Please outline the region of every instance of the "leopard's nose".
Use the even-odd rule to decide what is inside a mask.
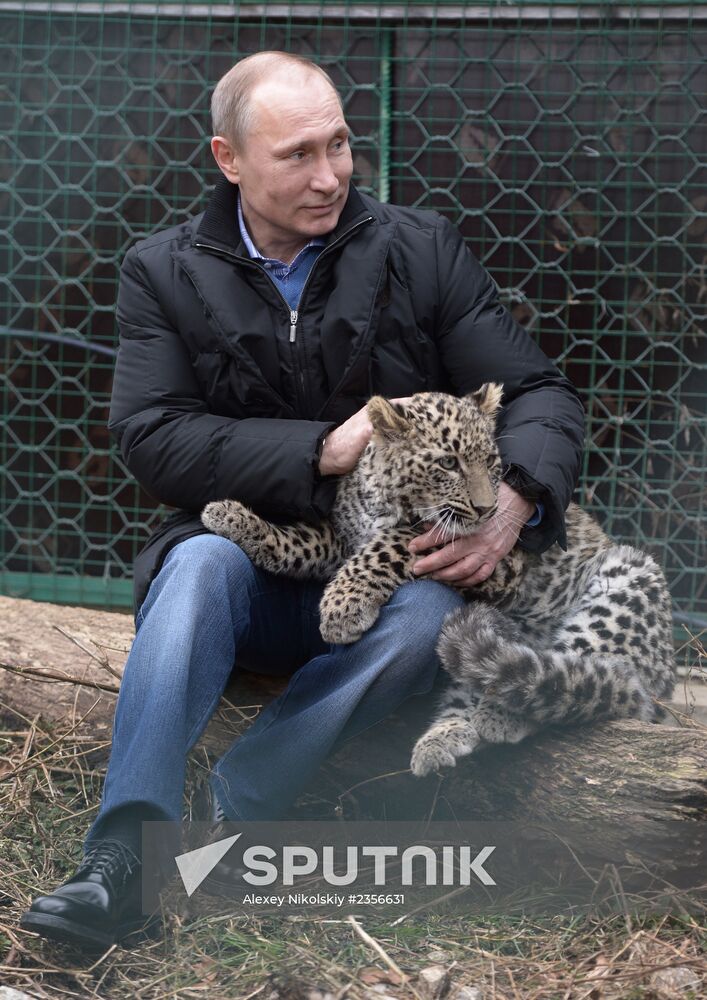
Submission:
[[[489,506],[471,504],[473,508],[478,517],[480,518],[494,511],[494,505],[487,505]]]

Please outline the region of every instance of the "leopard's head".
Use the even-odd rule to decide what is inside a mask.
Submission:
[[[378,474],[385,477],[385,492],[409,510],[416,521],[433,523],[440,531],[440,541],[471,533],[495,513],[501,475],[501,462],[494,437],[496,412],[501,404],[502,385],[487,382],[479,390],[461,398],[434,392],[414,394],[406,404],[393,403],[381,397],[373,397],[366,406],[373,428],[372,449]]]

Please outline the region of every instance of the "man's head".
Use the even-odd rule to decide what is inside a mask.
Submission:
[[[212,100],[214,135],[210,145],[218,165],[228,180],[239,185],[245,220],[258,247],[264,254],[290,259],[310,238],[331,232],[338,221],[347,196],[352,167],[348,131],[339,97],[327,73],[306,59],[281,52],[261,52],[240,61],[217,84]]]

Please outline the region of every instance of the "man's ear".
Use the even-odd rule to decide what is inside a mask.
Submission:
[[[495,383],[484,383],[478,390],[468,395],[467,398],[473,401],[479,409],[482,414],[491,418],[495,415],[501,404],[501,400],[503,392],[503,385]]]
[[[210,144],[212,153],[220,170],[231,183],[238,184],[240,181],[240,175],[238,161],[238,156],[230,140],[222,136],[214,136],[211,140]]]
[[[411,425],[405,414],[405,410],[403,404],[393,403],[380,396],[373,396],[367,404],[367,412],[373,426],[374,432],[378,432],[383,438],[391,440],[402,437],[410,430]]]

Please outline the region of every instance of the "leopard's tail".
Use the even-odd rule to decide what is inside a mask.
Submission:
[[[647,684],[647,677],[640,675],[629,656],[600,653],[534,648],[523,640],[519,627],[494,608],[479,602],[459,609],[448,618],[439,637],[438,650],[443,665],[453,678],[464,681],[475,694],[486,696],[504,708],[532,722],[548,724],[628,717],[649,721],[660,717],[665,713],[656,703]]]

